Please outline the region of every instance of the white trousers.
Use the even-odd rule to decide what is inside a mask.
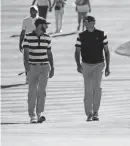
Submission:
[[[64,12],[64,8],[59,9],[61,10],[55,10],[55,15],[56,29],[58,31],[60,31],[62,27],[62,20]]]
[[[50,68],[49,64],[45,65],[35,64],[37,65],[30,65],[30,69],[28,73],[28,84],[29,88],[28,95],[28,113],[30,117],[31,118],[35,118],[33,117],[40,116],[44,111],[45,101],[46,93],[46,89]],[[36,107],[36,112],[35,110]]]
[[[105,65],[104,63],[93,64],[93,65],[85,63],[82,63],[83,70],[84,84],[84,93],[85,91],[84,100],[84,106],[86,115],[87,115],[94,112],[98,112],[100,106],[101,96],[101,84],[103,69]]]

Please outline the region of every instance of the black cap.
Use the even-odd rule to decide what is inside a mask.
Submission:
[[[85,19],[86,20],[89,22],[95,22],[95,18],[91,16],[86,16]]]
[[[38,17],[35,22],[35,24],[36,28],[39,24],[50,24],[50,22],[47,22],[46,19],[42,18],[43,17]]]

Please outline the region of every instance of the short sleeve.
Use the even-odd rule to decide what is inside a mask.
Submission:
[[[75,47],[81,47],[81,44],[80,35],[78,34],[76,42]]]
[[[29,44],[27,35],[25,35],[23,43],[23,48],[29,48]]]
[[[108,34],[104,33],[103,41],[103,45],[107,45],[108,43],[107,35]]]
[[[26,30],[26,22],[24,18],[22,26],[22,30]]]

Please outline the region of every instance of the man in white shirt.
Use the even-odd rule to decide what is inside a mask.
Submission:
[[[30,16],[25,18],[23,21],[21,35],[20,33],[19,47],[19,48],[22,53],[23,47],[22,49],[22,45],[24,38],[25,34],[32,32],[35,28],[35,27],[34,23],[37,17],[38,17],[37,12],[38,14],[38,10],[37,6],[33,5],[35,6],[31,6],[30,11]]]
[[[31,6],[30,9],[30,16],[25,18],[23,21],[21,35],[20,33],[19,45],[19,49],[22,53],[23,48],[22,45],[24,38],[25,34],[30,33],[35,29],[35,27],[34,23],[37,17],[38,17],[37,13],[38,15],[38,10],[37,6],[33,5],[35,6]],[[26,79],[26,84],[27,82],[27,77]]]
[[[37,1],[38,10],[39,12],[39,16],[45,18],[46,20],[47,17],[48,7],[50,12],[51,10],[50,11],[51,5],[51,0],[39,0],[33,0],[32,5],[34,5],[36,1]]]

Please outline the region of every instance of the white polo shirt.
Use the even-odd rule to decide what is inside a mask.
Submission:
[[[38,16],[37,16],[34,18],[33,19],[30,15],[29,17],[27,17],[23,20],[22,29],[23,30],[25,30],[25,34],[32,32],[35,28],[35,24],[34,26],[35,21]]]
[[[37,0],[37,4],[40,6],[49,6],[49,1],[47,0]]]

